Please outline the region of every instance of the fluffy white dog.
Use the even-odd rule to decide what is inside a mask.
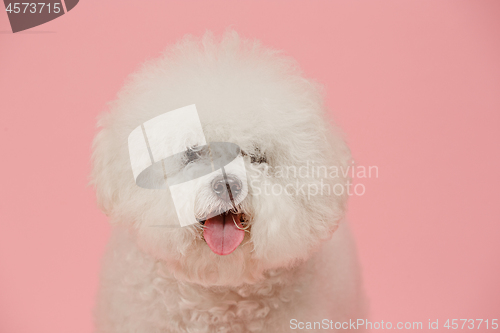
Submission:
[[[100,130],[94,141],[92,177],[100,207],[109,217],[114,229],[104,262],[96,313],[97,332],[129,333],[184,332],[288,332],[303,328],[310,332],[335,328],[335,324],[364,317],[364,302],[354,245],[343,217],[347,196],[345,171],[350,166],[350,153],[338,132],[329,122],[318,84],[304,78],[294,61],[251,40],[245,40],[230,30],[219,41],[209,32],[200,40],[188,36],[169,49],[159,59],[147,62],[128,82],[99,122]],[[193,217],[198,222],[185,227],[160,227],[179,220],[170,190],[145,188],[137,185],[132,170],[127,137],[144,122],[173,110],[195,104],[206,141],[236,144],[246,169],[246,179],[228,173],[205,182],[195,194]],[[167,178],[184,174],[197,166],[210,163],[210,148],[191,135],[179,135],[166,144],[185,148],[161,173]],[[159,170],[153,170],[144,182],[154,184]]]

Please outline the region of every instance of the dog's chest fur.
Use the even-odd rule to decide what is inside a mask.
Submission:
[[[114,261],[113,265],[105,264],[105,267],[114,267],[103,271],[100,300],[107,300],[99,303],[96,310],[98,326],[102,328],[102,332],[123,332],[142,332],[146,333],[183,332],[235,332],[260,332],[268,326],[275,329],[288,323],[296,304],[302,304],[304,272],[297,274],[299,269],[270,271],[265,274],[265,279],[258,283],[236,287],[212,287],[208,288],[192,283],[183,283],[174,278],[163,264],[146,255],[130,244],[119,246],[114,242],[114,249],[108,256],[107,261]],[[106,318],[98,315],[103,313],[107,314]],[[296,276],[301,276],[300,282]]]
[[[168,315],[171,319],[170,324],[175,325],[175,329],[181,332],[259,332],[268,325],[275,327],[278,322],[283,322],[284,316],[293,305],[293,301],[300,297],[300,291],[289,283],[284,284],[279,282],[285,278],[277,271],[275,276],[271,276],[264,281],[254,285],[232,288],[204,288],[199,286],[178,284],[174,293],[175,297],[170,299],[171,289],[164,289],[164,299],[170,298],[166,302]]]

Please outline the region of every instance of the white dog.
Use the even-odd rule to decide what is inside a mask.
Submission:
[[[364,317],[365,306],[355,251],[346,223],[342,222],[347,198],[345,170],[350,166],[350,153],[338,132],[329,122],[318,85],[304,78],[294,61],[253,41],[243,39],[231,30],[218,41],[209,32],[200,40],[188,37],[169,49],[159,59],[148,62],[131,77],[110,108],[99,120],[100,129],[93,144],[93,179],[100,207],[109,217],[114,228],[104,263],[96,313],[97,332],[129,333],[184,332],[287,332],[303,329],[309,332],[331,330],[337,325]],[[246,179],[229,173],[205,183],[196,193],[192,218],[199,222],[185,227],[160,227],[179,220],[170,189],[143,188],[134,179],[127,140],[131,132],[145,122],[169,111],[195,104],[206,143],[221,142],[237,145],[246,169]],[[185,147],[183,152],[162,173],[168,178],[185,173],[191,168],[209,163],[211,149],[193,136],[180,135],[165,144]],[[146,182],[154,183],[157,173],[153,170]]]

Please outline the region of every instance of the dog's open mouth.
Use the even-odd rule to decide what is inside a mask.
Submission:
[[[246,227],[243,214],[237,214],[230,211],[225,213],[212,217],[200,222],[203,226],[203,236],[208,246],[215,254],[222,255],[226,255],[230,254],[240,245],[243,240],[245,235]]]

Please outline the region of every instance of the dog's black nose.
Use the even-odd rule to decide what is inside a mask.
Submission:
[[[229,202],[235,198],[241,193],[242,189],[242,184],[240,180],[236,177],[228,175],[227,177],[220,176],[214,179],[212,183],[212,188],[214,192],[220,198],[225,201]],[[230,194],[228,191],[229,188]]]

